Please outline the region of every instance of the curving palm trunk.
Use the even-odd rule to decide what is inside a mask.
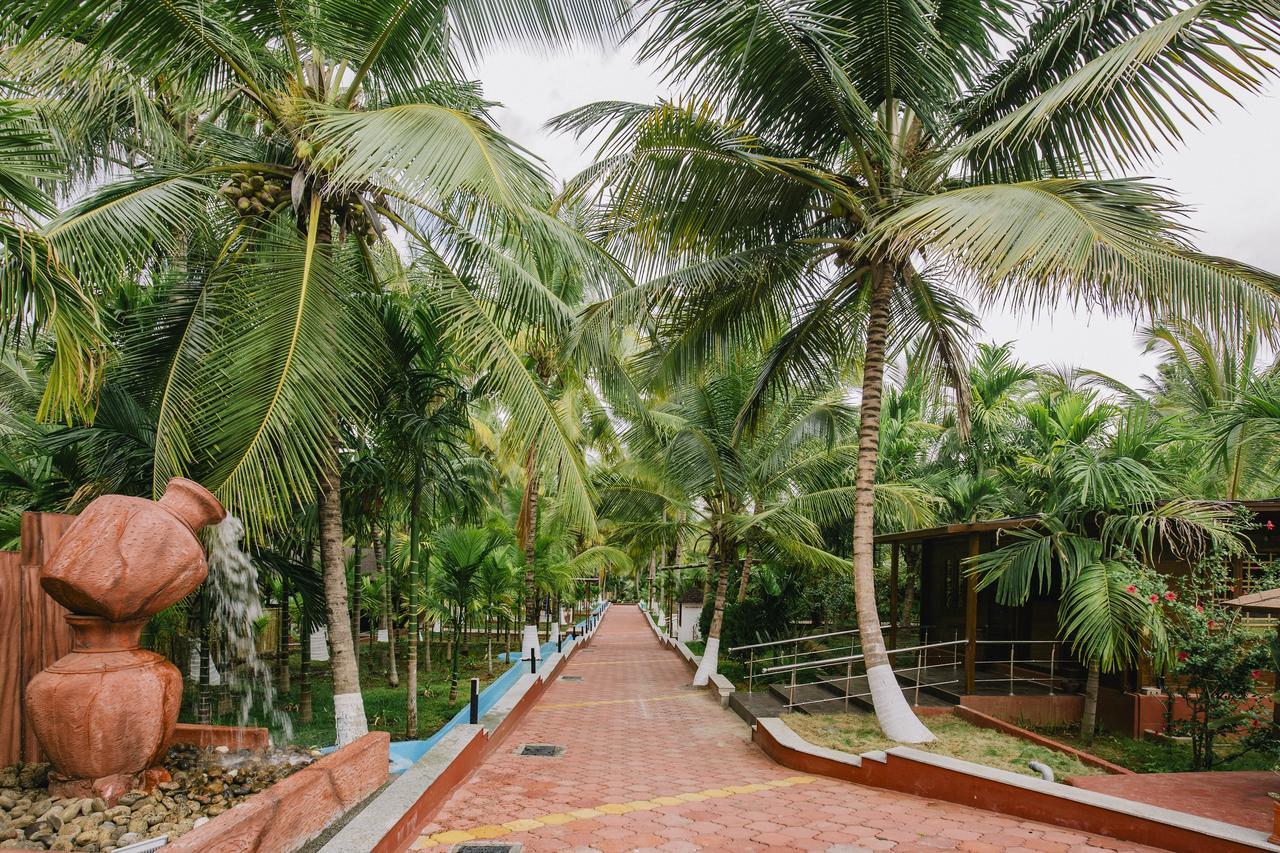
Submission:
[[[352,606],[351,615],[353,640],[356,650],[357,662],[361,655],[361,643],[362,589],[361,576],[362,544],[358,535],[354,543],[354,568],[352,578]]]
[[[360,688],[358,667],[351,636],[343,543],[338,448],[335,438],[330,459],[319,479],[318,508],[322,569],[333,683],[336,737],[336,744],[340,747],[369,732]]]
[[[397,687],[399,683],[398,670],[395,653],[395,641],[394,620],[392,616],[389,567],[387,562],[388,544],[379,536],[374,542],[375,560],[382,568],[383,579],[382,590],[382,621],[387,633],[387,641],[386,664],[388,676],[388,682],[391,687]],[[384,534],[389,542],[391,526],[387,524]]]
[[[745,550],[737,595],[737,603],[742,603],[746,600],[749,579],[752,562],[752,555],[750,547]]]
[[[881,631],[874,586],[874,501],[885,356],[893,278],[892,269],[878,263],[873,269],[872,293],[867,327],[860,412],[859,443],[855,485],[855,515],[853,531],[853,561],[856,609],[868,684],[879,724],[885,735],[898,742],[915,743],[933,741],[934,737],[913,713],[894,675]]]

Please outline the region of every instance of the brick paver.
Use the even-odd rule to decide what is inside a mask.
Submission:
[[[488,840],[523,843],[525,851],[733,850],[894,850],[1043,851],[1142,850],[1146,848],[960,806],[793,772],[773,762],[750,741],[750,729],[703,690],[685,689],[691,674],[676,655],[663,651],[638,608],[617,606],[610,608],[593,642],[569,662],[561,675],[582,676],[581,683],[558,679],[485,763],[445,803],[413,848],[443,851],[462,842]],[[526,742],[562,745],[565,752],[555,757],[518,756],[515,750]]]

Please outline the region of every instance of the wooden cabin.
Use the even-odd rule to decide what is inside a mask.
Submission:
[[[888,644],[893,648],[908,648],[908,644],[932,646],[925,654],[935,662],[934,673],[922,673],[922,682],[948,680],[958,702],[1038,722],[1069,721],[1073,704],[1058,697],[1079,695],[1083,688],[1084,671],[1060,636],[1058,621],[1059,589],[1033,590],[1029,600],[1018,607],[999,604],[994,586],[979,590],[976,578],[963,572],[965,559],[999,548],[1008,532],[1035,524],[1035,518],[1024,517],[955,524],[877,536],[876,545],[890,550],[891,589]],[[1139,736],[1145,728],[1159,728],[1164,715],[1156,677],[1146,668],[1103,676],[1099,707],[1103,725]],[[1218,596],[1224,600],[1259,590],[1264,565],[1280,559],[1280,498],[1241,502],[1257,519],[1257,527],[1248,533],[1255,554],[1250,558],[1236,561]],[[914,619],[900,599],[898,577],[905,564],[917,569],[918,584],[912,591],[919,607],[918,628],[899,628]],[[1171,557],[1157,561],[1155,568],[1173,579],[1187,573],[1191,566]],[[955,661],[953,671],[939,664],[949,656]]]

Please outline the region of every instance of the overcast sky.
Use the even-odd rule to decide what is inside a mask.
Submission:
[[[1280,269],[1280,173],[1277,138],[1280,133],[1280,100],[1273,88],[1265,96],[1246,99],[1244,106],[1225,105],[1215,125],[1188,133],[1183,148],[1169,152],[1145,171],[1173,187],[1194,210],[1191,223],[1199,231],[1198,248],[1275,271]],[[543,128],[547,119],[594,100],[628,100],[649,102],[669,94],[651,70],[637,66],[627,53],[608,54],[590,49],[548,56],[512,51],[491,55],[477,70],[488,98],[503,104],[494,114],[504,132],[542,158],[561,179],[574,174],[589,162],[591,153],[567,136],[550,134]],[[1134,320],[1083,315],[1061,310],[1033,321],[997,311],[986,312],[980,339],[1001,342],[1015,339],[1020,356],[1033,363],[1077,365],[1102,371],[1133,385],[1154,365],[1134,341]]]

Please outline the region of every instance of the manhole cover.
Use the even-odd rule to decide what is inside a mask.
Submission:
[[[520,843],[474,842],[468,842],[450,847],[450,853],[521,853],[524,846]]]
[[[548,744],[524,744],[517,749],[515,754],[526,756],[538,756],[545,757],[558,756],[564,752],[564,746]]]
[[[574,682],[581,682],[584,678],[581,676],[573,676],[567,675],[565,676],[561,676],[559,680],[563,681]]]

